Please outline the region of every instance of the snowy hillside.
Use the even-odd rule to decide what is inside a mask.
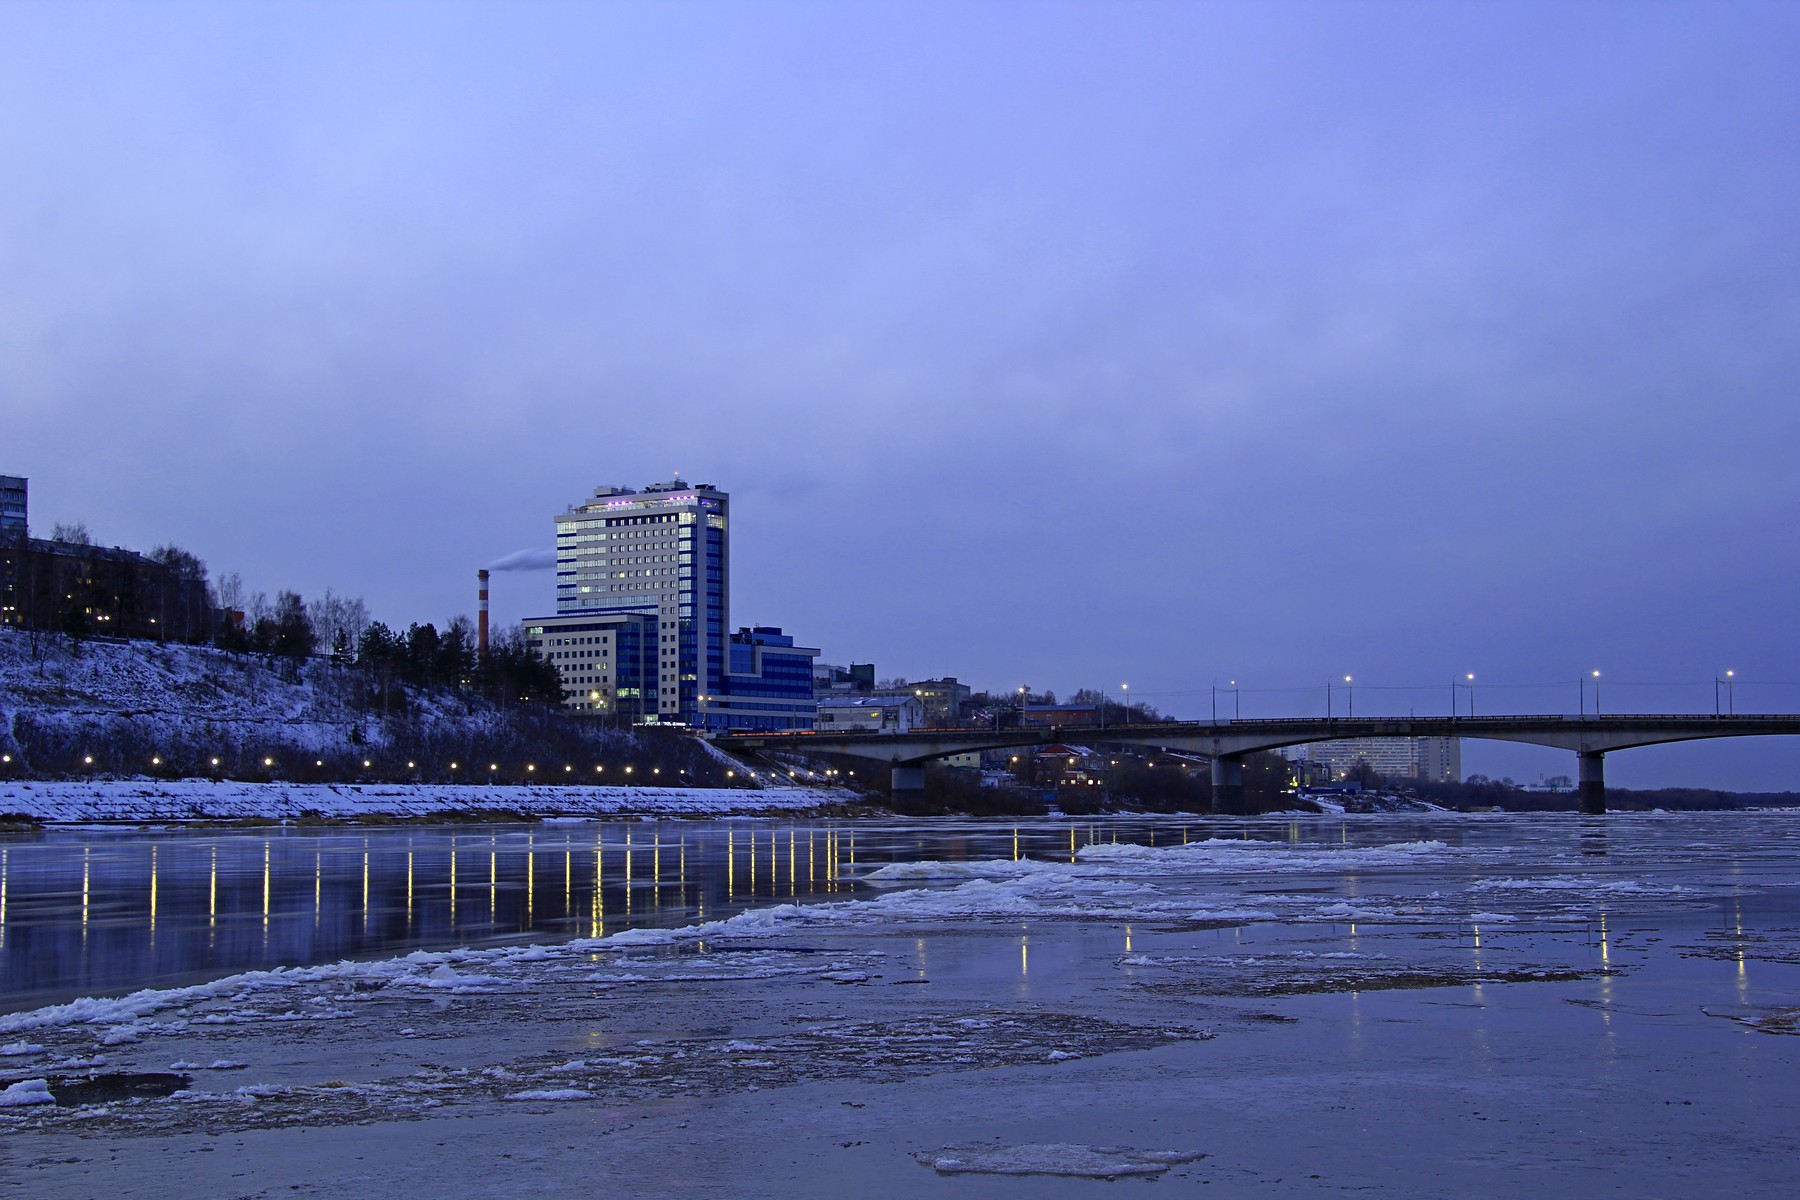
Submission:
[[[380,682],[359,668],[317,659],[296,662],[190,646],[90,641],[79,645],[60,635],[31,635],[0,628],[0,756],[0,778],[190,777],[310,783],[466,783],[478,761],[483,783],[537,781],[537,768],[611,779],[628,766],[691,786],[743,785],[746,775],[681,733],[612,728],[536,704],[500,705],[474,692]]]

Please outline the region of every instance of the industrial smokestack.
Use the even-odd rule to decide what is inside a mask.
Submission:
[[[489,583],[490,573],[487,568],[478,569],[478,618],[477,622],[478,650],[478,658],[485,663],[489,654]]]

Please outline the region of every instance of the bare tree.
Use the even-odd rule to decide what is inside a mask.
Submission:
[[[77,521],[71,524],[54,523],[50,540],[72,545],[93,546],[91,534],[84,522]]]
[[[348,649],[353,652],[360,644],[363,634],[370,625],[370,618],[366,604],[361,597],[345,600],[342,615],[344,636]]]
[[[220,605],[224,609],[242,612],[245,605],[245,593],[244,584],[240,573],[234,571],[220,577],[217,582],[217,592]]]
[[[306,615],[316,638],[317,645],[328,654],[340,653],[348,648],[344,642],[345,630],[344,613],[345,601],[327,588],[320,598],[306,604]]]

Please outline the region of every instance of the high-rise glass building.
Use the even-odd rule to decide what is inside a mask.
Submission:
[[[810,728],[812,712],[810,660],[818,651],[798,648],[776,630],[743,631],[757,649],[733,652],[729,626],[729,496],[710,484],[691,484],[678,479],[641,488],[605,486],[556,517],[556,616],[526,621],[527,643],[556,664],[564,678],[565,707],[640,721],[669,722],[701,727]],[[772,683],[765,670],[783,679],[795,672],[789,658],[803,659],[806,678],[803,690]]]

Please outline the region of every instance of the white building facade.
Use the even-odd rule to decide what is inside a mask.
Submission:
[[[1461,782],[1461,739],[1432,737],[1387,737],[1304,744],[1285,748],[1281,753],[1291,762],[1308,761],[1329,769],[1333,778],[1341,778],[1361,761],[1385,778],[1396,780],[1414,779],[1430,782]]]

